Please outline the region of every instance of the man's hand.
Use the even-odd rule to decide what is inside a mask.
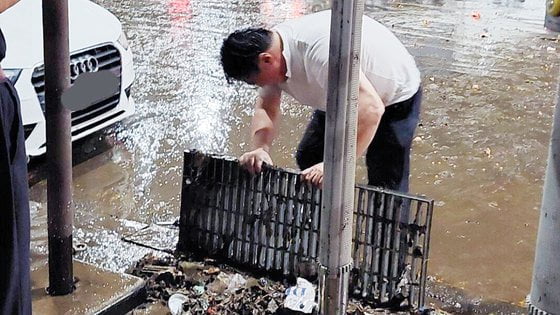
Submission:
[[[303,178],[303,180],[311,183],[317,187],[322,189],[323,179],[323,169],[324,163],[322,162],[315,165],[304,170],[301,174]]]
[[[246,153],[242,155],[239,159],[240,164],[245,168],[252,174],[261,172],[262,168],[262,164],[265,163],[269,165],[273,165],[272,160],[268,152],[261,148]]]

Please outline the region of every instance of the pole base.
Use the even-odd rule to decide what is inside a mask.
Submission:
[[[62,296],[70,294],[74,292],[76,288],[75,284],[70,287],[62,287],[58,288],[48,287],[46,289],[46,293],[51,296]]]
[[[530,295],[528,298],[527,296],[528,314],[531,315],[552,315],[552,314],[547,312],[540,309],[536,306],[532,304],[530,300]]]
[[[335,269],[334,272],[327,267],[319,263],[319,297],[318,302],[320,314],[337,314],[346,313],[346,309],[348,301],[349,280],[349,276],[352,269],[353,262],[350,263]],[[334,278],[328,277],[336,272],[337,277]]]

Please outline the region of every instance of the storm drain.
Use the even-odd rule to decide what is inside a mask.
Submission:
[[[319,258],[319,241],[321,214],[321,191],[301,181],[297,171],[267,167],[262,173],[252,176],[239,167],[237,160],[224,156],[205,154],[195,151],[187,151],[184,155],[184,163],[178,251],[196,251],[227,259],[233,263],[268,272],[280,273],[284,275],[299,274],[305,266],[314,266]],[[351,276],[351,293],[381,305],[396,301],[418,309],[424,305],[426,273],[428,259],[430,226],[433,209],[433,200],[396,193],[368,186],[356,185],[353,238],[353,268]]]

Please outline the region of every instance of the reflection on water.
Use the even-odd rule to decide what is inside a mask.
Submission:
[[[424,99],[422,121],[414,146],[412,191],[426,194],[438,201],[432,233],[430,273],[441,280],[480,296],[518,302],[529,292],[538,214],[558,67],[557,40],[542,29],[544,4],[541,0],[513,1],[367,1],[366,12],[392,29],[416,57],[423,74]],[[126,249],[117,242],[125,219],[147,223],[165,220],[178,215],[182,156],[183,149],[194,148],[237,156],[249,148],[248,128],[255,91],[249,87],[225,82],[217,55],[222,39],[233,30],[251,25],[269,26],[312,11],[326,9],[328,1],[268,0],[199,1],[189,0],[96,0],[121,18],[134,51],[137,76],[133,92],[137,102],[136,116],[106,131],[113,146],[74,168],[77,238],[87,242],[92,250],[80,257],[114,270],[120,270],[143,253],[143,249]],[[285,96],[280,136],[271,155],[277,165],[295,167],[292,154],[311,112]],[[45,183],[32,186],[34,261],[46,254]],[[364,181],[365,170],[361,161],[357,169],[358,181]]]

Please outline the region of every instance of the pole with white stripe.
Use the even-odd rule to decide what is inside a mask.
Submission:
[[[325,177],[323,187],[323,205],[321,223],[320,255],[321,273],[320,280],[321,314],[343,314],[346,310],[348,297],[349,277],[352,266],[351,253],[354,197],[357,119],[357,107],[359,76],[362,18],[364,5],[363,0],[332,0],[332,7],[327,104],[324,161]]]

